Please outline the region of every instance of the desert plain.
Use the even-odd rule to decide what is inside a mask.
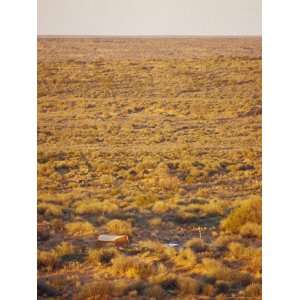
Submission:
[[[261,37],[153,38],[38,38],[38,225],[38,299],[44,299],[220,299],[261,299]],[[98,234],[128,235],[129,242],[123,245],[97,245]]]

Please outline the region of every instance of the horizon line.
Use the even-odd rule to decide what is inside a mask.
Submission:
[[[238,35],[240,34],[232,35],[211,35],[207,34],[199,35],[145,35],[89,35],[91,34],[84,35],[80,35],[82,34],[77,35],[49,34],[37,34],[37,38],[262,38],[262,34],[254,35]]]

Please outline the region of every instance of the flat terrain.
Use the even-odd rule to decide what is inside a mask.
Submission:
[[[260,300],[261,292],[261,38],[255,38],[100,38],[85,38],[43,39],[38,39],[38,261],[39,299],[225,299],[229,297],[248,297]],[[129,236],[130,244],[120,247],[96,245],[96,237],[102,233],[125,234]]]

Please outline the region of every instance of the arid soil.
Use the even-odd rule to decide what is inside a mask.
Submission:
[[[261,299],[261,38],[80,38],[39,38],[38,43],[38,293],[40,299],[223,299],[230,297],[253,299]],[[96,238],[101,233],[124,234],[129,236],[129,244],[118,247],[97,245]]]

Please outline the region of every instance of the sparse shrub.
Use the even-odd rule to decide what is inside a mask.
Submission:
[[[223,294],[220,294],[216,296],[216,300],[226,300],[227,298],[227,296],[226,295],[222,293]]]
[[[162,176],[168,176],[169,174],[169,169],[168,165],[164,162],[160,162],[157,166],[155,172],[157,175]]]
[[[39,251],[38,254],[38,264],[39,268],[44,268],[49,271],[53,271],[54,268],[59,265],[60,262],[66,257],[70,255],[74,254],[75,251],[73,245],[67,242],[62,242],[62,243],[58,245],[53,249],[49,251]]]
[[[162,253],[164,252],[166,247],[162,244],[160,242],[149,240],[145,240],[147,241],[141,241],[139,242],[139,246],[141,249],[157,253]]]
[[[242,259],[246,257],[249,257],[250,251],[241,244],[237,242],[233,242],[228,245],[228,248],[230,252],[234,257],[238,259]]]
[[[160,218],[153,218],[148,221],[149,225],[154,226],[158,226],[162,224],[162,219]]]
[[[201,285],[199,281],[193,278],[185,276],[181,276],[177,277],[177,282],[179,289],[182,294],[197,294],[199,293],[201,289]]]
[[[62,232],[64,229],[64,221],[61,219],[56,219],[51,222],[52,228],[53,228],[55,232]]]
[[[254,283],[249,285],[248,285],[244,291],[245,293],[245,297],[261,297],[262,295],[262,288],[261,284]]]
[[[129,285],[127,287],[124,292],[125,294],[129,294],[130,297],[133,297],[137,295],[142,295],[146,287],[146,284],[144,280],[133,280],[135,281],[131,281]]]
[[[54,251],[50,250],[52,251],[38,251],[37,259],[38,267],[39,268],[44,268],[48,271],[53,271],[53,270],[55,266],[58,262],[58,258]]]
[[[153,212],[155,213],[162,214],[168,211],[169,210],[169,206],[164,202],[162,201],[158,201],[156,202],[155,202],[152,208]]]
[[[262,255],[261,248],[257,248],[247,247],[239,243],[235,242],[228,244],[228,248],[229,250],[231,255],[236,259],[244,262],[245,266],[249,271],[254,273],[256,274],[260,274],[261,272],[261,257]]]
[[[246,222],[240,229],[240,234],[244,237],[255,237],[259,239],[263,238],[262,237],[262,226],[258,224],[251,222]]]
[[[214,259],[208,258],[204,258],[202,262],[202,267],[205,274],[218,280],[220,280],[231,281],[234,277],[235,276],[234,271],[233,271],[227,267],[221,262]]]
[[[107,201],[100,202],[98,201],[83,201],[85,202],[80,202],[80,203],[76,205],[75,212],[77,214],[88,214],[107,213],[112,213],[117,211],[119,206],[114,203]]]
[[[101,249],[89,249],[87,259],[88,262],[92,264],[96,264],[100,263],[101,265],[105,265],[110,264],[113,258],[117,257],[119,254],[118,250],[114,248],[103,248]]]
[[[47,216],[59,217],[60,216],[63,214],[63,209],[62,207],[57,205],[51,204],[50,204],[43,203],[38,205],[38,212]]]
[[[208,283],[209,284],[204,284],[202,288],[202,294],[209,297],[214,297],[216,295],[216,291],[214,286],[213,285]]]
[[[195,252],[200,252],[205,250],[206,248],[206,247],[202,239],[198,238],[193,238],[189,240],[185,243],[185,247],[190,248]]]
[[[58,257],[62,257],[68,255],[70,255],[74,253],[74,249],[73,245],[67,242],[63,242],[57,246],[56,247],[54,251]]]
[[[115,219],[110,221],[106,224],[106,228],[107,228],[109,232],[116,234],[122,234],[131,235],[133,231],[133,229],[131,223],[121,220]]]
[[[144,169],[153,169],[155,168],[157,164],[157,160],[151,156],[151,157],[149,156],[147,157],[145,157],[142,162],[141,165]]]
[[[155,284],[155,285],[150,286],[145,289],[144,294],[147,298],[147,299],[154,298],[158,300],[159,299],[164,299],[166,297],[166,293],[163,288],[159,285]]]
[[[89,249],[88,252],[87,261],[92,264],[97,264],[99,263],[100,249]]]
[[[261,224],[261,200],[259,199],[249,199],[251,200],[244,201],[241,205],[241,206],[232,211],[227,218],[223,221],[221,226],[223,230],[228,231],[226,232],[238,233],[241,227],[248,222],[256,223],[257,224]]]
[[[139,279],[139,278],[144,279],[150,276],[153,272],[153,268],[151,264],[147,263],[136,257],[117,256],[113,261],[113,272],[117,275],[128,277],[128,278]]]
[[[177,177],[165,176],[159,178],[159,187],[164,188],[162,189],[173,191],[177,191],[180,185],[180,181]]]
[[[243,245],[239,243],[235,242],[228,244],[228,248],[231,254],[234,258],[239,260],[243,260],[247,263],[251,270],[256,271],[260,271],[261,267],[261,249],[259,248],[246,247]]]
[[[113,184],[113,180],[114,180],[113,176],[109,175],[102,175],[100,178],[100,183],[103,185],[109,185],[109,186]]]
[[[221,235],[215,239],[213,243],[213,245],[220,248],[224,248],[227,247],[228,244],[234,240],[234,237],[229,235]]]
[[[248,264],[249,268],[249,270],[256,274],[261,274],[262,270],[262,253],[261,249],[258,249],[255,254],[252,258]]]
[[[219,201],[213,201],[215,202],[210,202],[206,204],[201,205],[201,210],[208,215],[222,215],[226,206],[225,205],[223,202]]]
[[[145,193],[147,194],[142,194],[136,195],[134,199],[137,205],[145,207],[154,203],[159,200],[158,197],[151,193]]]
[[[145,251],[149,251],[151,254],[152,255],[159,257],[162,260],[168,259],[168,258],[176,256],[176,250],[160,243],[160,242],[148,240],[144,241],[138,242],[141,249]]]
[[[98,216],[97,219],[97,223],[98,225],[102,225],[106,224],[109,220],[107,217],[100,215],[102,216]]]
[[[93,299],[102,300],[109,300],[113,290],[113,286],[112,285],[109,281],[105,280],[97,280],[97,281],[90,283],[83,284],[79,291],[77,298],[79,300]]]
[[[165,137],[162,135],[164,134],[158,133],[154,135],[152,139],[152,142],[156,143],[160,143],[165,141]]]
[[[66,224],[65,228],[66,228],[68,234],[75,236],[86,235],[94,234],[95,233],[95,229],[93,225],[90,223],[86,221],[77,222],[74,222]]]
[[[195,222],[198,218],[195,214],[187,212],[180,210],[178,212],[177,210],[175,217],[175,221],[180,224],[184,224],[191,223]]]
[[[131,288],[132,282],[130,279],[126,279],[122,278],[114,281],[114,295],[120,297],[126,295]]]
[[[201,210],[201,205],[194,203],[186,205],[184,209],[186,213],[187,212],[192,213],[199,214]]]
[[[181,250],[175,258],[175,261],[177,265],[185,267],[190,267],[194,266],[197,262],[197,256],[195,253],[195,252],[188,248]]]

